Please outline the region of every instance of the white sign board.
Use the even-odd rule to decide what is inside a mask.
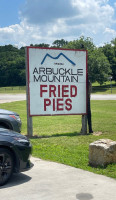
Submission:
[[[76,50],[44,48],[31,47],[27,47],[27,55],[28,77],[29,103],[29,110],[30,116],[49,115],[60,115],[87,114],[87,90],[86,92],[87,86],[87,52],[83,50]]]

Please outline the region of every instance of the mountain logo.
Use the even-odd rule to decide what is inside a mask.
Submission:
[[[47,53],[44,57],[41,63],[41,66],[45,61],[47,57],[49,57],[53,59],[57,59],[61,56],[62,56],[67,60],[73,65],[75,66],[76,64],[66,56],[62,53],[61,52],[58,56],[54,57]]]

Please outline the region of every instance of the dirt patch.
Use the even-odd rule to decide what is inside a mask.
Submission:
[[[94,132],[93,135],[98,136],[102,135],[102,132],[97,131],[99,132]]]

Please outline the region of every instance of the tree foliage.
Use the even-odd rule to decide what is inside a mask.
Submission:
[[[102,47],[104,48],[102,48],[105,55],[108,59],[111,66],[111,72],[112,70],[111,74],[114,81],[115,80],[116,82],[116,38],[110,42],[112,43],[111,44],[107,44]]]
[[[93,43],[91,38],[87,37],[88,38],[84,38],[83,36],[78,39],[73,41],[68,42],[68,44],[64,45],[64,48],[73,49],[77,49],[88,50],[92,50],[90,51],[94,50],[95,47]]]
[[[87,50],[88,52],[88,76],[91,82],[95,82],[96,81],[102,84],[107,80],[108,76],[112,76],[115,81],[116,81],[116,38],[112,40],[110,44],[106,44],[102,47],[98,48],[94,45],[92,39],[88,37],[86,38],[85,39],[83,36],[78,39],[73,41],[68,42],[63,39],[54,41],[51,46],[48,44],[43,43],[34,45],[32,44],[29,46],[42,47],[48,47],[74,49],[78,49]],[[26,84],[25,67],[25,47],[22,47],[19,49],[11,45],[7,45],[3,46],[0,46],[0,87],[7,86],[19,86],[24,85]]]
[[[62,48],[63,46],[68,44],[68,41],[66,41],[63,39],[59,40],[55,40],[53,43],[52,47],[57,48]]]
[[[34,44],[36,45],[30,44],[30,46],[37,47],[47,47],[47,48],[51,46],[49,44],[41,43],[39,44]]]
[[[110,73],[111,73],[109,61],[108,61],[107,57],[106,57],[101,49],[95,47],[91,38],[88,38],[80,37],[80,39],[69,42],[65,47],[71,49],[77,49],[88,50],[88,75],[89,79],[92,83],[96,81],[101,84],[108,80],[107,79]]]
[[[109,62],[107,58],[104,54],[101,49],[96,49],[98,48],[94,49],[94,51],[90,52],[89,51],[88,64],[88,77],[89,79],[92,83],[97,81],[101,85],[106,81],[107,81],[110,74],[111,73],[110,66]]]
[[[25,74],[25,63],[24,52],[24,48],[18,49],[17,48],[12,46],[13,45],[5,45],[0,47],[0,85],[1,87],[6,86],[8,86],[25,85],[26,81]]]

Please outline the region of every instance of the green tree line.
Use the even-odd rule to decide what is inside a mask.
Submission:
[[[104,46],[100,47],[96,47],[93,42],[91,38],[87,37],[88,38],[80,37],[79,39],[68,42],[63,39],[59,40],[55,40],[51,45],[43,43],[39,44],[30,44],[30,46],[43,47],[61,48],[72,49],[80,49],[87,50],[88,52],[88,75],[89,79],[92,83],[96,81],[102,85],[104,82],[108,80],[108,77],[112,77],[112,79],[116,81],[116,38],[111,41],[110,44],[104,44]],[[6,45],[4,46],[0,46],[0,87],[11,86],[22,86],[26,84],[26,78],[25,71],[26,73],[25,66],[25,47],[22,47],[19,49],[11,45]]]

